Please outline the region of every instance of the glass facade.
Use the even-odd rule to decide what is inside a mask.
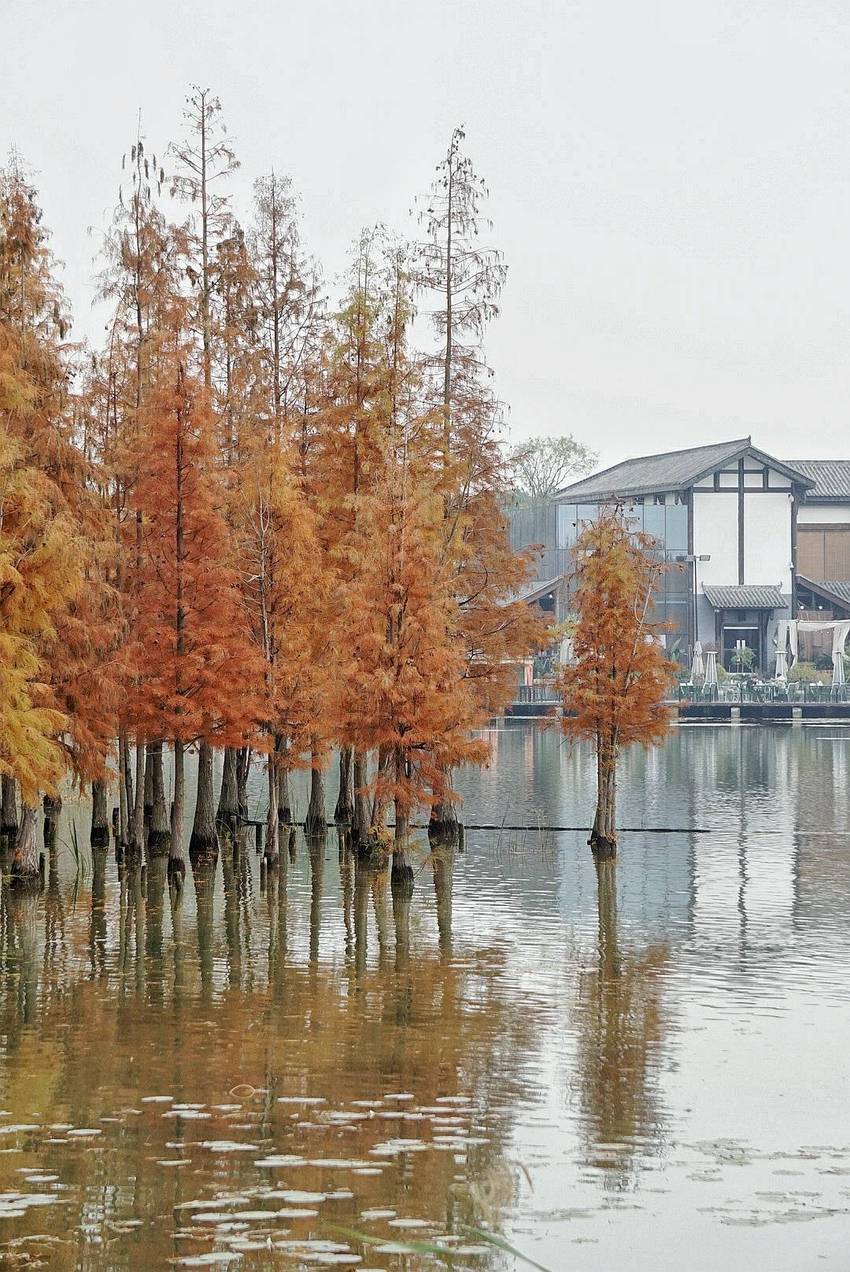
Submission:
[[[693,603],[692,590],[692,565],[683,560],[688,551],[688,507],[676,494],[647,497],[623,508],[635,531],[650,535],[656,541],[658,554],[668,564],[655,600],[653,618],[670,626],[666,636],[667,647],[672,656],[686,662],[689,654],[688,635],[690,614]],[[558,504],[558,547],[566,553],[572,549],[583,527],[596,520],[599,510],[598,504]]]

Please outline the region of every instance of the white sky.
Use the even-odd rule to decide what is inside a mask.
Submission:
[[[486,342],[515,437],[571,431],[601,451],[601,461],[747,434],[780,458],[850,454],[850,4],[839,0],[332,0],[0,0],[0,153],[14,143],[35,171],[79,328],[97,338],[99,322],[91,313],[91,260],[117,191],[121,155],[132,139],[140,105],[148,143],[159,155],[178,130],[182,99],[190,81],[206,83],[219,94],[243,166],[236,180],[236,211],[246,215],[252,179],[271,166],[290,174],[303,199],[305,243],[335,278],[360,227],[381,220],[405,232],[414,195],[426,188],[455,122],[466,123],[469,154],[490,185],[494,237],[511,267],[501,317]]]

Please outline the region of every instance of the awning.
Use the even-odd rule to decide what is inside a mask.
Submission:
[[[767,585],[735,585],[713,586],[704,585],[703,590],[706,597],[715,610],[764,610],[787,609],[789,604],[783,597],[779,587]]]

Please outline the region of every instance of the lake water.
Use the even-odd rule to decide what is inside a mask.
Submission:
[[[87,844],[87,810],[66,800],[44,893],[34,898],[3,892],[0,927],[0,1266],[98,1270],[188,1267],[417,1269],[436,1266],[426,1255],[399,1253],[399,1241],[437,1241],[457,1251],[452,1267],[494,1270],[521,1265],[481,1244],[473,1230],[489,1227],[552,1271],[847,1268],[850,1233],[850,731],[839,727],[681,727],[662,749],[623,758],[620,817],[624,832],[618,862],[598,875],[581,832],[538,829],[586,823],[593,804],[593,757],[539,724],[516,722],[491,731],[492,767],[459,774],[466,823],[498,823],[499,831],[467,831],[464,852],[431,857],[425,839],[415,847],[413,897],[341,854],[336,832],[309,846],[298,831],[278,873],[266,878],[253,847],[188,880],[180,900],[168,894],[162,863],[119,873],[113,857],[76,869],[72,826]]]

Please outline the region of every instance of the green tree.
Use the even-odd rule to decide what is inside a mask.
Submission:
[[[598,453],[579,441],[571,434],[559,437],[536,437],[511,447],[508,453],[508,461],[512,480],[515,488],[530,499],[541,499],[550,496],[572,481],[592,471],[598,461]]]

